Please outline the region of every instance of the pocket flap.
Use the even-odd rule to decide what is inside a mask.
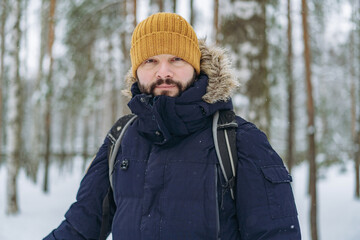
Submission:
[[[280,166],[270,166],[262,167],[261,169],[263,173],[265,178],[269,181],[273,183],[283,183],[292,182],[292,178],[290,174],[289,174],[287,170],[284,166],[278,165]]]

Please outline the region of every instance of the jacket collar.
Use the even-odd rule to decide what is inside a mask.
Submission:
[[[178,97],[170,97],[162,95],[154,97],[150,95],[144,94],[139,91],[137,82],[133,83],[132,90],[133,97],[128,105],[132,112],[138,115],[138,120],[134,123],[138,132],[156,144],[162,145],[168,143],[199,130],[211,124],[212,116],[216,111],[224,109],[232,109],[232,103],[230,99],[226,101],[219,101],[211,104],[204,101],[203,97],[206,92],[208,84],[208,77],[204,74],[199,76],[192,86],[187,89]]]

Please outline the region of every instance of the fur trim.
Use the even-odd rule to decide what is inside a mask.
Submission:
[[[208,46],[205,44],[205,40],[199,40],[199,46],[201,53],[200,68],[201,72],[205,74],[209,77],[209,81],[207,89],[207,93],[203,97],[204,102],[213,103],[220,101],[226,101],[230,98],[233,91],[239,85],[232,75],[231,64],[230,59],[222,48],[214,46]],[[130,89],[133,83],[137,81],[132,74],[131,68],[125,76],[126,89],[121,92],[125,95],[131,98],[132,96]]]

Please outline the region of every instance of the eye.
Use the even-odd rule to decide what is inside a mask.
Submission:
[[[175,57],[171,60],[174,61],[183,61],[183,59],[179,57]]]
[[[154,59],[150,58],[146,60],[142,63],[146,64],[150,63],[154,63],[157,61]]]

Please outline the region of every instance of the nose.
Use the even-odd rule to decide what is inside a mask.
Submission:
[[[159,65],[159,67],[157,73],[157,79],[168,79],[168,78],[172,79],[173,75],[173,72],[172,72],[170,64],[167,62],[161,62]]]

